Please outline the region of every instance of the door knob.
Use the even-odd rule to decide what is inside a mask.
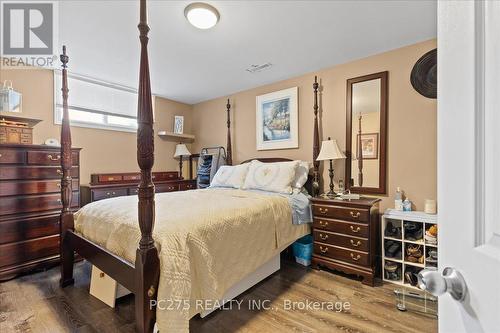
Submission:
[[[425,290],[436,296],[441,296],[447,292],[456,300],[460,302],[464,301],[467,293],[467,288],[466,283],[462,275],[454,268],[446,267],[441,275],[436,269],[425,269],[419,272],[417,276],[418,278],[418,285],[420,289]]]

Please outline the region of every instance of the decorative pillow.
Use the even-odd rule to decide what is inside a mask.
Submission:
[[[240,188],[243,186],[249,167],[249,163],[239,165],[231,166],[221,166],[217,171],[211,182],[210,187],[221,187]]]
[[[298,161],[299,163],[297,167],[295,176],[294,180],[292,184],[293,189],[298,189],[298,190],[302,189],[302,188],[307,181],[310,168],[310,166],[309,162],[305,161]]]
[[[255,160],[250,163],[250,164],[243,189],[256,189],[266,191],[290,194],[292,193],[292,187],[299,161],[269,163],[265,163]]]

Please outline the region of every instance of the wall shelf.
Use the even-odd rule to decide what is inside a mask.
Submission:
[[[194,135],[188,134],[178,134],[173,132],[165,131],[158,131],[158,136],[167,140],[171,141],[180,142],[178,141],[190,143],[194,141],[195,137]]]

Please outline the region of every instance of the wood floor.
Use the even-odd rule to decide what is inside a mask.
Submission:
[[[437,332],[437,321],[435,317],[411,311],[401,312],[396,309],[393,292],[394,286],[388,285],[372,288],[363,285],[359,282],[336,274],[308,269],[293,263],[284,263],[281,270],[240,296],[237,301],[242,301],[240,310],[235,304],[232,310],[219,310],[203,319],[196,317],[190,321],[190,332],[379,332]],[[75,269],[75,285],[62,289],[58,288],[59,269],[55,268],[48,271],[25,276],[0,284],[0,332],[134,332],[134,319],[133,296],[127,296],[119,300],[114,310],[88,294],[90,270],[89,263],[78,263]],[[304,309],[286,310],[287,302],[305,302],[306,300],[322,302],[349,302],[351,308],[345,311]],[[273,309],[260,311],[252,309],[249,305],[260,302]]]

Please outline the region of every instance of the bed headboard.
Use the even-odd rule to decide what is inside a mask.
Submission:
[[[275,157],[271,157],[273,158],[254,158],[246,160],[240,163],[241,164],[249,163],[250,162],[254,160],[257,160],[264,163],[284,162],[293,161],[292,159]],[[304,183],[304,187],[311,196],[315,196],[313,194],[313,188],[314,174],[308,174],[308,178],[305,184]]]

